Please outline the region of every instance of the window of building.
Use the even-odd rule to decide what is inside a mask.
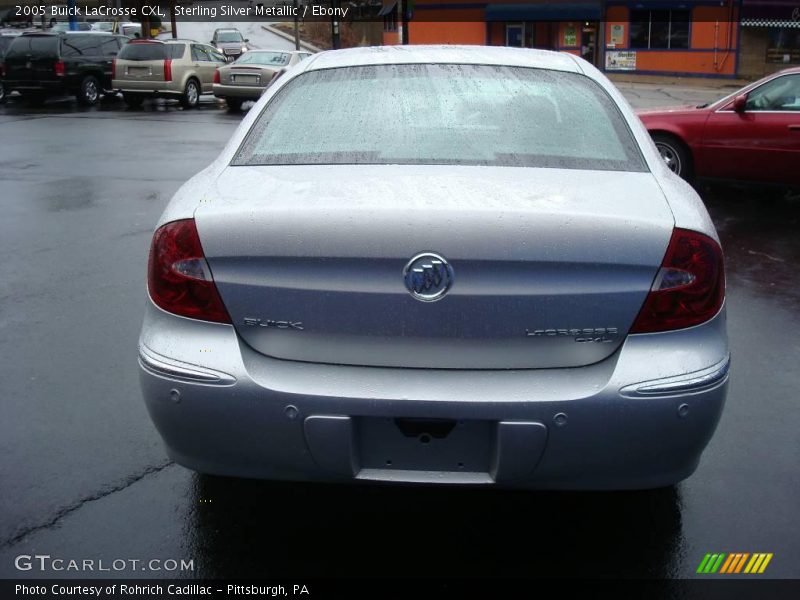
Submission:
[[[800,28],[775,28],[769,30],[770,34],[766,56],[766,61],[772,63],[795,64],[800,63]]]
[[[535,45],[535,34],[536,24],[533,22],[524,22],[520,23],[506,23],[506,46],[521,47],[533,48]]]
[[[506,46],[515,47],[523,47],[524,39],[524,24],[520,23],[514,24],[506,24]]]
[[[637,49],[689,49],[689,34],[690,10],[631,10],[630,15],[630,47]]]
[[[398,26],[397,11],[393,10],[384,15],[384,31],[389,32],[395,32],[398,30]]]

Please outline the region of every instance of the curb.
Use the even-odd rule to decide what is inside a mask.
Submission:
[[[262,29],[266,31],[276,35],[290,42],[294,43],[294,37],[288,34],[269,25],[261,25]],[[323,50],[315,46],[305,42],[301,40],[300,43],[301,48],[314,52],[322,52]]]
[[[648,84],[664,86],[678,86],[688,88],[711,88],[724,90],[728,88],[736,89],[753,82],[746,79],[739,79],[691,77],[648,75],[613,73],[604,72],[605,74],[613,83],[644,84]]]

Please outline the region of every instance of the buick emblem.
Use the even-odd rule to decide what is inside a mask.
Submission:
[[[454,277],[452,267],[442,256],[432,253],[423,253],[412,258],[405,266],[403,272],[405,285],[413,297],[421,301],[431,302],[441,299],[448,291],[452,285]]]

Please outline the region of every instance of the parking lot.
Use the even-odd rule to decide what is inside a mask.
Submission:
[[[137,340],[145,302],[145,266],[154,223],[176,188],[216,156],[245,114],[226,111],[223,104],[206,96],[197,110],[185,111],[172,101],[149,102],[142,110],[128,110],[118,97],[84,110],[67,98],[31,109],[14,97],[0,110],[0,344],[3,417],[0,421],[0,577],[30,576],[14,567],[15,556],[39,553],[67,559],[194,559],[194,571],[146,572],[128,568],[109,574],[150,577],[479,575],[518,576],[691,577],[706,552],[771,552],[770,577],[800,578],[800,479],[800,417],[796,395],[800,342],[792,332],[800,323],[800,289],[798,282],[800,199],[763,189],[700,187],[718,229],[727,260],[728,324],[734,361],[726,410],[696,474],[673,490],[603,493],[542,493],[424,487],[321,486],[200,477],[168,461],[139,395],[137,368]],[[620,87],[635,107],[709,101],[726,92],[710,88],[625,84]],[[84,573],[36,573],[36,577],[88,575]]]

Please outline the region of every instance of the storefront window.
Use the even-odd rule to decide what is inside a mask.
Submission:
[[[535,23],[529,22],[523,23],[510,23],[506,25],[506,45],[514,47],[525,47],[532,48],[535,44]]]
[[[397,14],[395,10],[393,10],[384,15],[384,32],[396,32],[398,29]]]
[[[513,47],[523,47],[524,24],[508,24],[506,27],[506,45]]]
[[[630,17],[631,47],[639,49],[689,49],[689,33],[690,11],[686,10],[631,10]]]
[[[767,51],[766,62],[775,63],[795,64],[800,63],[800,28],[778,28],[770,30],[770,37]]]

